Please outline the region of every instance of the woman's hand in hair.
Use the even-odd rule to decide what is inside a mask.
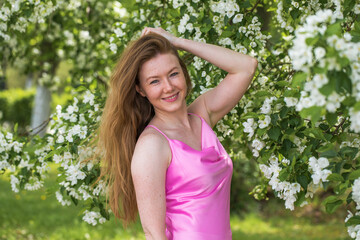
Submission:
[[[157,28],[145,27],[142,32],[141,37],[147,34],[151,33],[155,33],[160,35],[164,37],[168,40],[170,41],[170,43],[176,47],[177,47],[179,38],[176,37],[165,30],[159,27]]]

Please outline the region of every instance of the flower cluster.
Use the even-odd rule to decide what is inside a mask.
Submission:
[[[348,230],[348,233],[350,237],[355,239],[356,240],[360,240],[360,225],[351,225],[353,226],[349,226],[347,232]],[[347,221],[354,216],[349,210],[348,213],[348,214],[345,220],[345,222],[349,222]],[[356,213],[355,216],[360,216],[360,211]]]
[[[244,128],[244,132],[247,133],[248,133],[248,137],[249,139],[253,136],[256,129],[258,125],[257,124],[254,120],[253,118],[249,118],[248,120],[247,118],[247,121],[242,123],[242,124]]]
[[[15,169],[11,167],[10,160],[10,154],[13,153],[17,155],[21,152],[24,144],[17,141],[13,140],[13,134],[9,132],[4,135],[0,130],[0,171],[7,169],[9,169],[13,171],[15,171]],[[20,161],[24,161],[22,158]]]
[[[86,222],[93,225],[94,227],[99,221],[99,223],[103,223],[107,220],[104,217],[103,218],[99,212],[90,211],[86,210],[82,219]]]
[[[357,213],[356,211],[355,216],[360,216],[360,178],[359,178],[354,181],[352,189],[352,198],[355,202],[356,203],[356,207]],[[356,238],[354,239],[359,240],[360,238],[360,224],[356,224],[358,225],[352,225],[348,227],[348,232],[351,238]],[[349,211],[347,212],[349,213],[345,221],[346,222],[355,215]]]
[[[358,61],[360,54],[360,42],[351,42],[351,35],[347,32],[341,37],[337,36],[338,32],[329,32],[327,25],[336,24],[337,18],[341,18],[342,14],[335,14],[330,10],[321,10],[314,15],[308,16],[304,25],[295,31],[296,35],[292,49],[288,50],[291,58],[294,69],[308,73],[312,72],[315,67],[325,71],[314,74],[304,85],[299,101],[296,105],[296,110],[300,111],[314,106],[323,107],[330,113],[334,113],[341,107],[341,103],[345,100],[346,96],[351,94],[358,102],[360,99],[360,69]],[[351,108],[350,113],[351,129],[356,132],[360,131],[359,123],[355,120],[359,116],[359,112]],[[351,75],[349,80],[343,78],[339,88],[330,87],[344,74],[343,67],[349,63]],[[309,39],[320,42],[324,39],[327,45],[326,49],[321,46],[314,46]],[[294,105],[296,101],[292,99],[292,103],[286,103],[289,105]],[[338,54],[329,54],[334,51]]]
[[[269,161],[269,166],[264,164],[260,164],[260,169],[263,173],[266,178],[270,180],[269,184],[275,192],[276,191],[279,198],[285,200],[285,206],[287,209],[294,210],[294,204],[297,199],[297,193],[299,193],[301,189],[300,183],[294,182],[296,183],[291,183],[287,181],[279,181],[279,175],[282,169],[283,169],[281,165],[285,166],[285,167],[289,164],[289,160],[283,158],[280,163],[278,158],[272,155]]]
[[[65,6],[66,2],[62,1],[56,1],[56,5],[51,1],[31,1],[17,0],[11,2],[11,9],[7,6],[2,7],[0,11],[0,20],[3,22],[0,22],[0,36],[8,43],[11,39],[8,31],[12,31],[15,30],[20,32],[24,32],[30,23],[43,23],[47,17],[57,9]],[[24,17],[20,17],[19,20],[14,23],[11,23],[11,17],[16,14],[25,7],[29,8],[33,7],[33,11],[29,11],[30,15],[25,19]]]
[[[254,157],[259,157],[259,151],[265,147],[265,143],[264,142],[259,140],[260,139],[254,139],[252,142],[252,152]]]
[[[85,201],[89,199],[95,199],[104,195],[105,191],[105,182],[99,181],[94,187],[90,187],[90,183],[98,177],[98,162],[93,158],[96,148],[87,146],[88,140],[90,133],[89,128],[94,131],[94,126],[96,126],[100,119],[100,98],[96,98],[94,94],[87,90],[83,95],[80,101],[74,96],[73,102],[64,109],[60,106],[56,107],[57,112],[53,115],[53,119],[51,122],[50,131],[52,135],[57,136],[56,141],[53,141],[52,145],[55,150],[55,153],[52,158],[55,163],[61,165],[58,178],[60,190],[56,192],[56,199],[64,206],[69,205],[73,201]],[[94,225],[98,222],[103,223],[105,218],[99,212],[87,211],[82,220]],[[89,211],[93,208],[89,206]]]
[[[309,168],[312,173],[312,178],[315,185],[320,183],[321,182],[326,182],[328,181],[327,178],[332,172],[330,170],[326,169],[325,168],[329,166],[329,162],[327,158],[321,157],[318,159],[317,159],[314,157],[310,157],[309,162]]]

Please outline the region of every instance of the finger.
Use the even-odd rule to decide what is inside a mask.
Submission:
[[[145,35],[147,28],[146,26],[142,31],[141,36],[141,37]]]
[[[150,31],[150,28],[149,27],[145,27],[143,31],[143,35],[147,35]]]

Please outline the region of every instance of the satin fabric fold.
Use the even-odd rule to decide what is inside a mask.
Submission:
[[[166,175],[166,235],[169,240],[227,240],[232,239],[232,235],[230,225],[230,188],[233,169],[232,161],[214,132],[204,119],[194,113],[188,113],[198,116],[201,120],[201,150],[196,150],[179,140],[169,138],[155,126],[149,125],[146,127],[152,127],[159,131],[169,142],[172,154],[171,162],[167,170]]]

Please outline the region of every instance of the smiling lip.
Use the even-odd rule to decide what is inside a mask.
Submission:
[[[171,102],[175,101],[178,97],[178,93],[175,94],[167,98],[163,98],[164,101]]]

